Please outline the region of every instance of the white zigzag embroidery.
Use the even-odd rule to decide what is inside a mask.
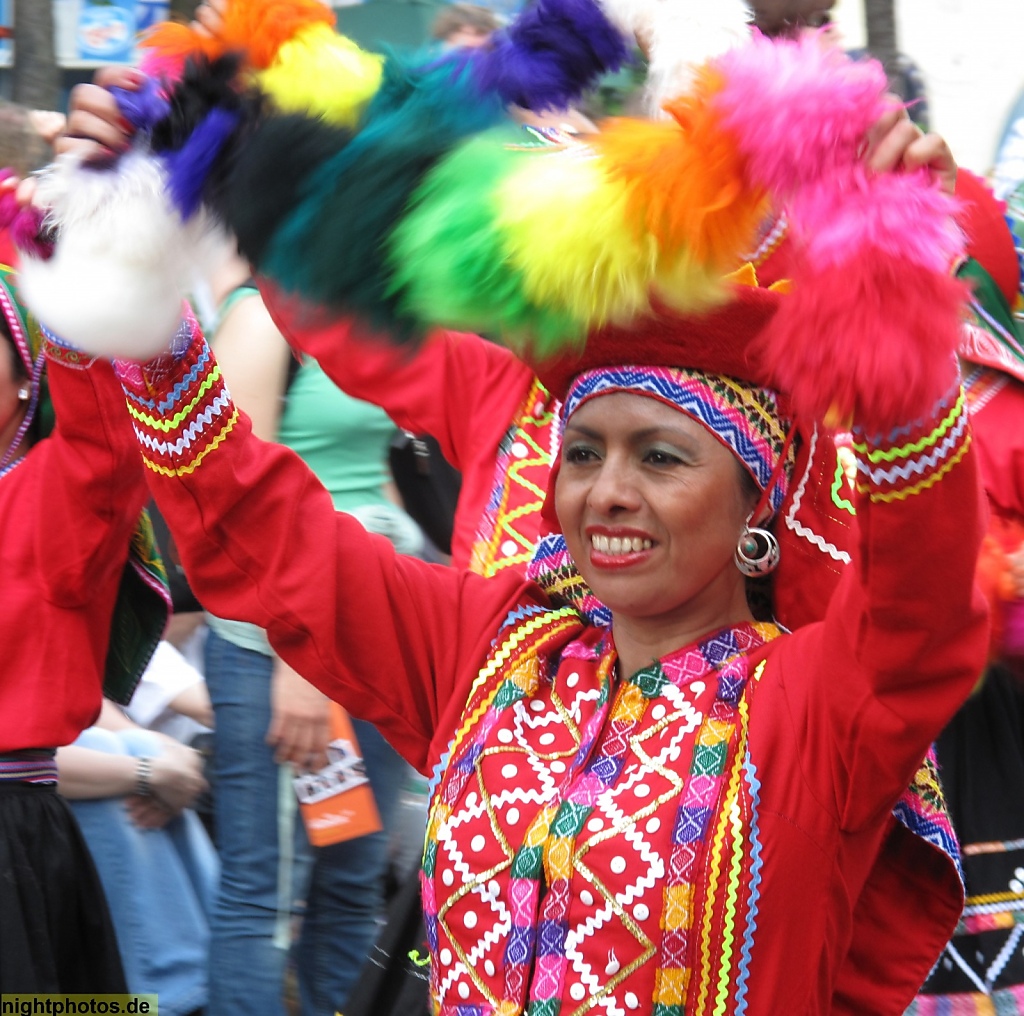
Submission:
[[[963,413],[955,426],[939,446],[930,454],[910,461],[905,465],[895,465],[887,469],[873,469],[865,462],[858,459],[857,466],[859,474],[867,475],[872,483],[877,486],[894,483],[898,480],[909,480],[912,475],[923,475],[926,470],[932,469],[939,463],[948,457],[949,452],[955,447],[968,423],[968,414]]]
[[[851,563],[851,556],[846,552],[839,549],[796,519],[806,488],[809,479],[818,437],[816,424],[812,432],[807,467],[794,494],[792,503],[789,511],[785,517],[787,527],[838,562],[845,564]]]
[[[134,425],[134,429],[140,444],[159,454],[179,456],[187,449],[191,448],[192,444],[210,424],[215,416],[220,416],[230,403],[230,398],[226,393],[222,393],[201,413],[197,414],[178,440],[173,442],[158,440]]]

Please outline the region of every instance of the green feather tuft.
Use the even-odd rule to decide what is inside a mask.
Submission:
[[[409,200],[427,172],[462,138],[492,126],[505,116],[498,99],[482,100],[465,70],[455,75],[450,68],[412,70],[389,59],[382,88],[368,111],[362,129],[343,150],[309,175],[302,188],[302,199],[273,238],[267,258],[267,272],[287,289],[298,292],[315,303],[363,315],[393,331],[397,337],[408,337],[416,325],[401,313],[391,291],[385,257],[387,236],[405,213]]]
[[[584,334],[580,323],[568,314],[535,305],[525,294],[522,273],[510,264],[497,224],[496,190],[519,159],[532,157],[511,144],[522,136],[511,129],[498,129],[464,143],[431,170],[414,196],[409,212],[389,240],[389,266],[392,273],[391,296],[397,296],[401,312],[424,322],[487,334],[511,347],[544,358],[583,344]]]

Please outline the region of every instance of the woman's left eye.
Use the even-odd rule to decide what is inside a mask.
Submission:
[[[682,464],[682,459],[677,455],[671,452],[661,449],[651,449],[645,453],[643,460],[646,463],[659,466],[664,465],[675,465]]]

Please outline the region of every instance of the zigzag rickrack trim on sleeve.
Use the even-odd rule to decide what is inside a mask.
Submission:
[[[238,421],[238,411],[232,402],[220,370],[194,317],[188,312],[171,345],[171,352],[144,366],[119,362],[117,368],[146,467],[162,475],[180,476],[192,473],[214,449],[222,443]]]
[[[853,447],[857,460],[857,490],[869,496],[871,502],[885,503],[905,499],[928,489],[941,480],[965,455],[971,442],[966,399],[959,381],[937,405],[930,417],[897,429],[886,435],[867,436],[855,429]]]

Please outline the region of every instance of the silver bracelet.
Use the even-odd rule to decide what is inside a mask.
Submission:
[[[135,794],[142,796],[152,796],[151,782],[152,768],[152,759],[149,757],[140,757],[137,761]]]

